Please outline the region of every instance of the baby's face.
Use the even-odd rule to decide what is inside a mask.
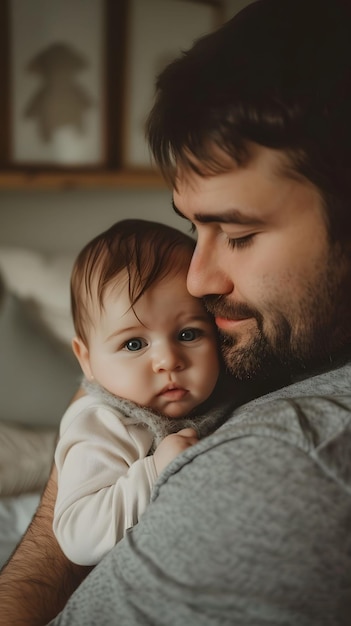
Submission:
[[[205,401],[213,391],[219,374],[219,361],[215,326],[205,310],[201,301],[188,293],[186,286],[186,269],[175,276],[170,276],[150,288],[131,310],[126,280],[120,287],[107,290],[102,311],[97,312],[97,317],[89,336],[89,347],[80,360],[87,378],[93,378],[111,393],[150,408],[172,418],[184,417],[195,407]]]

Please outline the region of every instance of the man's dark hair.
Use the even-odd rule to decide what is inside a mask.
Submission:
[[[250,143],[285,151],[290,159],[292,174],[300,174],[318,187],[324,201],[331,235],[337,239],[349,238],[351,231],[351,15],[347,0],[258,0],[244,9],[215,32],[203,37],[164,70],[157,79],[155,104],[147,122],[148,140],[156,162],[168,180],[175,184],[175,164],[179,163],[205,174],[223,171],[226,167],[213,149],[214,145],[225,151],[241,166],[250,159]],[[188,159],[193,154],[197,160]]]

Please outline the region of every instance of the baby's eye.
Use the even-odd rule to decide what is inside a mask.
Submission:
[[[200,329],[190,328],[186,328],[179,332],[178,339],[181,341],[188,342],[193,341],[199,337],[202,334]]]
[[[146,341],[144,339],[140,338],[133,338],[129,340],[124,344],[124,348],[129,351],[138,351],[140,350],[147,345]]]

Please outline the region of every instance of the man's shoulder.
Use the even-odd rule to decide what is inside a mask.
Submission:
[[[266,403],[272,400],[306,396],[335,396],[346,395],[351,392],[351,360],[341,366],[329,369],[318,374],[306,376],[291,384],[256,398],[245,405],[251,408],[258,405]]]
[[[272,398],[263,404],[248,405],[234,412],[227,422],[218,430],[217,435],[224,441],[233,440],[245,436],[269,437],[294,446],[307,454],[321,465],[322,458],[331,460],[332,456],[343,454],[348,456],[351,443],[351,391],[348,395],[310,396],[306,395],[289,397],[280,397]],[[349,468],[351,472],[351,459]]]
[[[188,450],[171,464],[167,471],[170,475],[177,469],[176,465],[181,466],[210,451],[215,451],[216,458],[219,463],[221,455],[236,455],[239,448],[245,445],[244,440],[251,439],[253,445],[260,451],[263,446],[269,456],[270,447],[275,455],[279,445],[285,450],[289,447],[292,454],[300,458],[301,453],[310,459],[313,465],[318,465],[324,474],[330,475],[351,493],[351,458],[349,452],[351,444],[351,391],[350,386],[351,364],[293,384],[256,399],[238,408],[227,411],[227,420],[211,435],[206,437],[193,448]]]
[[[218,431],[217,436],[221,437],[223,442],[237,439],[244,436],[252,436],[270,438],[292,446],[307,454],[324,472],[341,484],[351,493],[351,459],[349,453],[351,442],[351,363],[293,384],[257,399],[233,411],[226,423]]]
[[[293,440],[297,442],[296,434],[300,433],[304,442],[310,439],[315,441],[330,437],[332,432],[343,429],[350,419],[351,413],[351,361],[343,365],[315,375],[308,376],[298,381],[269,393],[260,396],[240,406],[227,404],[225,408],[225,419],[222,415],[222,424],[215,434],[225,432],[227,438],[229,430],[238,434],[246,430],[275,433],[277,436],[286,432],[291,434]],[[320,437],[307,436],[309,423]]]

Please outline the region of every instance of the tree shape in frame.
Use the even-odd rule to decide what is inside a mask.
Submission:
[[[42,85],[27,105],[24,111],[24,117],[37,120],[39,134],[45,142],[49,142],[52,138],[53,133],[62,126],[72,126],[80,133],[84,133],[84,112],[92,106],[92,100],[84,89],[76,80],[76,74],[90,66],[85,58],[72,47],[62,43],[54,43],[42,51],[31,60],[26,68],[28,72],[35,73],[42,77]]]

